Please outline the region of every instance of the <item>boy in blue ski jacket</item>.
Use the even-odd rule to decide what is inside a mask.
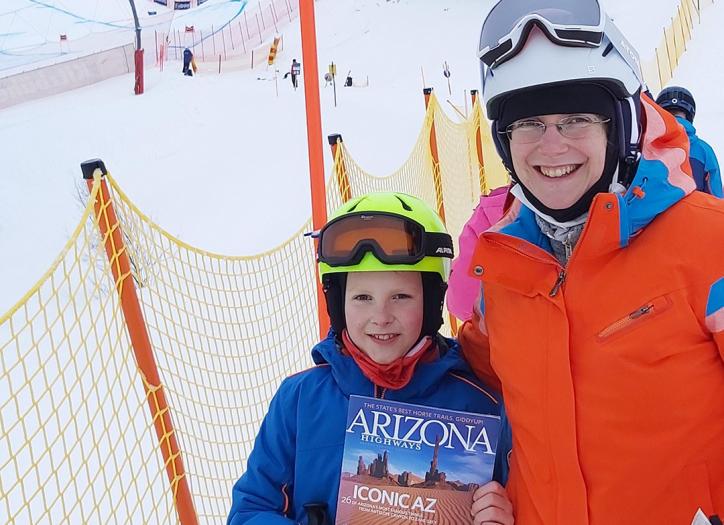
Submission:
[[[458,343],[439,334],[453,242],[436,213],[420,199],[400,193],[376,193],[357,198],[347,202],[319,232],[318,261],[332,327],[329,336],[313,348],[312,357],[316,366],[287,378],[278,389],[261,426],[243,476],[235,483],[228,525],[255,524],[274,525],[334,523],[341,471],[349,395],[359,395],[482,414],[503,415],[499,397],[476,379],[464,361]],[[507,455],[511,445],[510,431],[505,424],[499,440],[494,479],[476,490],[470,520],[513,525],[512,507],[502,484],[507,476]]]
[[[722,186],[722,180],[716,155],[710,145],[697,135],[693,122],[696,111],[696,105],[693,96],[687,89],[677,86],[670,86],[661,91],[656,101],[661,107],[673,114],[686,131],[690,144],[689,158],[693,176],[698,190],[705,192],[720,198],[724,198],[724,190]]]

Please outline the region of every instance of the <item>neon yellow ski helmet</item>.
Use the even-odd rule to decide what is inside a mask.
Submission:
[[[349,201],[332,213],[326,225],[320,231],[320,248],[318,252],[319,276],[323,280],[325,275],[340,273],[378,271],[414,271],[438,274],[443,282],[447,282],[450,271],[450,262],[453,255],[452,240],[437,212],[420,198],[398,192],[380,192],[366,194]],[[350,250],[359,254],[364,253],[358,260],[333,265],[326,261],[322,254],[325,232],[330,225],[352,217],[367,219],[378,217],[397,217],[407,222],[408,233],[410,228],[415,229],[414,225],[421,227],[421,235],[413,234],[417,243],[423,243],[417,248],[422,249],[424,244],[429,250],[424,254],[418,251],[417,257],[409,256],[410,261],[403,262],[386,260],[380,250],[381,239],[370,239],[370,245],[362,242],[356,244],[354,239],[348,240]],[[349,224],[348,234],[356,229],[355,224]],[[364,230],[363,223],[358,222],[360,230]],[[400,255],[401,260],[409,257]]]

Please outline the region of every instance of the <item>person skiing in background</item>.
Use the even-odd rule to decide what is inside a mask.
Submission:
[[[674,115],[679,123],[684,127],[689,138],[690,146],[689,157],[697,189],[713,195],[720,198],[724,197],[724,192],[721,175],[717,158],[711,146],[697,135],[693,122],[696,112],[696,105],[694,97],[689,90],[678,86],[669,86],[661,91],[656,99],[656,103]]]
[[[697,190],[688,160],[689,140],[675,118],[646,95],[637,54],[596,0],[543,0],[534,4],[517,0],[499,0],[490,9],[481,28],[479,50],[483,98],[497,150],[512,177],[515,200],[502,221],[480,235],[468,271],[482,287],[471,320],[462,325],[458,336],[467,361],[488,386],[500,382],[513,437],[508,489],[517,522],[527,525],[597,525],[690,524],[700,508],[707,516],[724,515],[724,201]]]
[[[318,263],[331,325],[330,335],[311,350],[314,367],[285,379],[275,394],[257,436],[244,473],[233,488],[228,525],[307,523],[305,504],[318,503],[325,509],[329,525],[335,520],[342,465],[349,395],[359,395],[482,414],[501,415],[501,401],[476,379],[460,355],[457,342],[439,335],[453,243],[437,213],[421,200],[402,193],[366,194],[344,204],[318,233]],[[502,484],[506,477],[510,436],[504,422],[497,450],[494,480],[475,490],[473,507],[468,510],[476,523],[513,524],[512,508]]]
[[[182,73],[186,76],[193,76],[194,72],[196,71],[193,54],[189,48],[185,48],[183,52],[183,62]]]
[[[291,81],[294,88],[296,90],[298,86],[298,78],[301,73],[301,64],[295,59],[293,59],[290,69]]]

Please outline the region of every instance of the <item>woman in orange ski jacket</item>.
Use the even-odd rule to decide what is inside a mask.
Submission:
[[[550,8],[531,13],[520,1],[500,0],[483,23],[480,41],[483,95],[498,150],[512,177],[516,202],[499,223],[480,236],[468,273],[482,284],[473,319],[464,324],[459,335],[466,356],[477,374],[489,384],[499,380],[514,435],[508,488],[518,523],[560,525],[690,524],[699,508],[708,516],[724,517],[724,201],[696,191],[688,161],[688,142],[683,128],[644,93],[636,54],[595,2],[550,0]]]

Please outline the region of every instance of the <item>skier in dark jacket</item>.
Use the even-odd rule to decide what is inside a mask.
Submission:
[[[189,48],[185,48],[183,52],[183,62],[182,73],[186,76],[193,76],[194,71],[193,64],[193,53]]]
[[[421,200],[401,193],[378,193],[360,197],[345,204],[319,233],[319,267],[332,326],[331,334],[311,351],[315,367],[287,378],[278,389],[260,429],[244,475],[235,483],[228,525],[308,523],[305,504],[320,503],[331,525],[335,519],[342,464],[349,395],[359,395],[488,415],[501,415],[502,407],[498,396],[475,379],[461,355],[458,343],[437,333],[442,323],[442,309],[453,243],[436,213]],[[474,493],[476,518],[508,525],[513,523],[511,505],[500,482],[505,482],[507,453],[510,449],[510,433],[502,432],[497,448],[495,480],[483,485]],[[421,245],[435,248],[412,256],[408,245],[402,256],[395,243],[413,241],[411,231],[420,233]],[[381,235],[381,229],[394,230],[394,235]]]
[[[295,90],[297,89],[298,85],[298,78],[301,73],[301,64],[295,59],[293,59],[290,70],[291,77],[291,81]]]
[[[670,86],[661,91],[655,102],[674,115],[686,131],[690,144],[689,159],[697,189],[720,198],[724,197],[724,191],[722,187],[722,180],[716,155],[710,145],[697,136],[693,122],[696,111],[696,105],[695,100],[689,90],[678,86]]]

